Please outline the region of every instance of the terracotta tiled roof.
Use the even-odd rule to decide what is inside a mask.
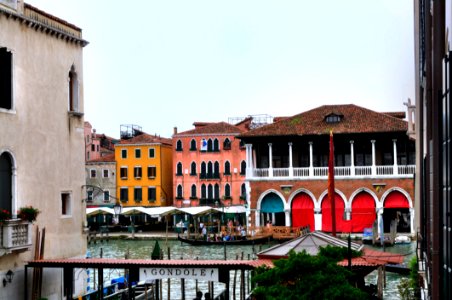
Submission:
[[[102,157],[95,159],[87,161],[87,163],[105,162],[115,162],[115,154],[113,153]]]
[[[173,135],[173,137],[175,137],[187,135],[210,134],[239,134],[247,131],[238,127],[225,122],[211,123],[205,123],[197,122],[193,124],[196,126],[195,129],[190,130]],[[203,126],[199,126],[199,124],[203,124]]]
[[[368,248],[364,248],[362,257],[352,258],[352,266],[376,266],[390,264],[399,264],[403,263],[404,257],[400,254],[381,251],[373,250]],[[348,261],[349,260],[345,259],[337,263],[343,267],[348,265]]]
[[[377,112],[351,104],[347,105],[326,105],[283,119],[279,121],[242,134],[241,137],[266,136],[303,135],[318,135],[329,134],[330,130],[338,134],[350,133],[405,132],[408,128],[407,122],[391,115]],[[326,123],[325,117],[332,114],[341,115],[341,121],[337,123]]]
[[[147,267],[198,267],[223,267],[231,269],[253,269],[263,265],[270,266],[274,264],[269,260],[162,260],[140,259],[126,259],[98,258],[92,258],[88,259],[46,259],[29,261],[28,264],[35,267],[55,267],[62,268],[66,266],[89,268],[89,267],[94,268],[100,267],[107,268],[124,268],[132,266]]]
[[[172,140],[167,138],[164,138],[159,136],[146,134],[147,133],[142,133],[130,139],[122,140],[121,139],[120,144],[124,145],[141,144],[161,144],[172,145]]]

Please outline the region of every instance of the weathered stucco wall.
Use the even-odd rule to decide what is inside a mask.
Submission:
[[[82,256],[86,253],[86,239],[83,233],[83,227],[85,216],[85,208],[82,202],[81,188],[85,181],[84,164],[83,115],[68,113],[69,72],[74,66],[79,86],[79,112],[83,112],[83,68],[82,45],[58,36],[40,28],[27,25],[23,20],[0,13],[0,49],[5,47],[12,53],[13,95],[13,110],[0,109],[0,154],[7,151],[13,158],[14,185],[13,190],[13,212],[23,206],[31,205],[42,211],[33,226],[33,245],[30,251],[8,254],[0,257],[0,274],[10,269],[15,270],[14,284],[7,287],[8,291],[16,286],[17,290],[10,294],[16,297],[23,292],[23,285],[18,283],[23,282],[23,264],[34,256],[35,233],[36,228],[46,228],[44,258],[62,258]],[[62,193],[70,193],[70,208],[67,215],[62,214]],[[0,300],[6,294],[4,288]]]

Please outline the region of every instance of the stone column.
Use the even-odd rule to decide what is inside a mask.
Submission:
[[[351,172],[351,176],[355,176],[355,172],[354,157],[354,142],[352,139],[350,142],[351,160],[350,164]]]
[[[268,143],[269,151],[269,168],[268,173],[269,171],[269,177],[273,177],[273,173],[272,160],[272,143]]]
[[[314,176],[313,165],[313,142],[309,142],[309,177],[313,177]]]
[[[371,172],[374,177],[376,174],[376,163],[375,146],[375,142],[376,142],[375,140],[371,140],[372,146],[372,161]]]
[[[292,146],[292,142],[290,142],[288,143],[289,149],[289,177],[293,177],[294,176],[293,173],[293,163]]]
[[[252,160],[253,162],[252,149],[252,144],[246,144],[246,178],[252,178],[253,176],[253,167]]]
[[[396,145],[397,140],[395,139],[393,139],[393,155],[394,159],[393,170],[393,174],[396,175],[398,174],[397,157],[397,143]]]

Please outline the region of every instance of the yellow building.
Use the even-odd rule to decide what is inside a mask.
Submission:
[[[143,207],[166,206],[172,205],[172,140],[154,135],[150,135],[142,132],[134,128],[132,134],[124,139],[123,131],[121,142],[115,146],[116,173],[117,183],[117,196],[123,206],[128,207],[139,206]]]

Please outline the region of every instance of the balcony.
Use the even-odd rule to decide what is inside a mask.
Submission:
[[[409,178],[413,178],[415,171],[415,165],[387,165],[383,166],[359,166],[335,167],[335,178]],[[284,179],[327,179],[328,175],[328,167],[306,167],[302,168],[257,168],[251,169],[251,176],[246,179],[273,178],[277,180]]]
[[[31,235],[32,227],[30,222],[19,219],[14,219],[5,221],[0,226],[0,256],[2,256],[13,252],[20,251],[26,251],[31,249],[32,243],[32,239]]]

